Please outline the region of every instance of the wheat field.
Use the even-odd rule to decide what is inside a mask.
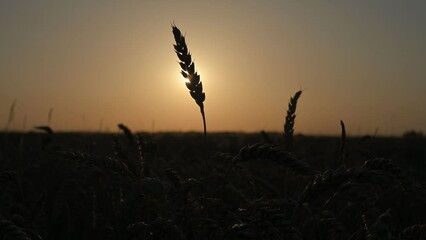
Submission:
[[[38,126],[27,133],[14,133],[5,128],[0,141],[0,240],[121,239],[135,240],[152,239],[189,240],[215,239],[234,240],[240,239],[349,240],[371,240],[375,239],[412,240],[426,239],[426,202],[425,175],[426,139],[419,133],[408,133],[400,137],[388,138],[373,136],[352,137],[347,135],[344,121],[340,121],[341,137],[316,137],[297,134],[297,110],[303,107],[302,91],[297,91],[283,106],[282,133],[261,132],[249,134],[237,133],[207,133],[204,105],[206,96],[184,37],[177,27],[173,25],[174,48],[184,77],[188,80],[186,86],[201,112],[203,123],[203,133],[161,133],[135,132],[123,123],[117,124],[117,133],[57,133],[49,126]],[[11,108],[8,124],[13,121],[14,102]],[[52,108],[49,112],[49,124],[52,113]]]

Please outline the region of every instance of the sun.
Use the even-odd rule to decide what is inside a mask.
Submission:
[[[182,83],[183,81],[186,85],[187,82],[191,82],[190,81],[189,79],[184,77],[181,75]]]

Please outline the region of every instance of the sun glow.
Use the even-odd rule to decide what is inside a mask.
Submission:
[[[182,81],[186,84],[187,83],[191,81],[187,78],[183,78],[185,77],[181,76]]]

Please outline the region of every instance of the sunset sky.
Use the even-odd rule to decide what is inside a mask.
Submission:
[[[6,125],[11,104],[16,99],[16,114],[9,130],[29,130],[36,125],[46,125],[49,109],[53,108],[52,129],[63,131],[116,131],[118,123],[124,123],[133,130],[158,131],[202,131],[202,122],[198,107],[187,91],[172,44],[174,43],[171,27],[173,20],[186,36],[186,40],[202,80],[206,96],[205,107],[208,131],[282,131],[284,118],[290,96],[300,89],[304,90],[298,105],[295,132],[307,134],[336,134],[340,132],[339,120],[344,120],[348,133],[353,135],[368,134],[399,135],[408,130],[426,131],[426,0],[299,1],[271,0],[266,1],[236,0],[201,1],[197,0],[87,0],[83,1],[25,0],[0,0],[0,128]]]

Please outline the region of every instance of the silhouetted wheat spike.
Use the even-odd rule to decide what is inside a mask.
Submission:
[[[37,126],[33,128],[35,128],[35,129],[43,131],[48,134],[50,134],[50,135],[54,133],[54,132],[51,127],[47,126]]]
[[[203,119],[204,131],[205,145],[207,140],[207,136],[205,116],[204,109],[205,94],[203,91],[202,83],[200,79],[200,75],[195,71],[195,65],[192,60],[191,55],[186,44],[185,39],[180,30],[174,25],[172,25],[172,30],[176,43],[174,46],[175,51],[180,61],[179,63],[182,69],[181,73],[183,77],[187,79],[186,85],[189,90],[190,94],[200,108],[200,111]]]
[[[46,133],[42,138],[42,143],[41,148],[42,150],[46,149],[46,148],[49,144],[53,142],[53,136],[54,132],[51,127],[47,126],[36,126],[35,129],[40,130]]]
[[[239,154],[233,158],[233,162],[243,162],[248,161],[251,159],[268,159],[273,161],[284,166],[293,170],[296,174],[304,176],[314,176],[317,172],[313,169],[305,162],[298,159],[292,154],[281,149],[271,144],[265,143],[258,143],[253,145],[241,148]]]
[[[119,125],[118,123],[118,127],[121,131],[122,130],[128,141],[129,145],[132,145],[134,141],[134,138],[132,133],[130,129],[125,125],[120,123]]]
[[[342,120],[340,121],[341,127],[341,134],[340,151],[340,164],[344,164],[345,162],[345,154],[346,136],[346,130],[344,122]]]
[[[297,102],[302,93],[301,89],[300,91],[296,92],[294,96],[290,99],[288,106],[287,114],[285,119],[284,130],[284,136],[285,146],[287,150],[291,150],[293,143],[293,137],[294,127],[296,115],[295,115],[297,104]]]

